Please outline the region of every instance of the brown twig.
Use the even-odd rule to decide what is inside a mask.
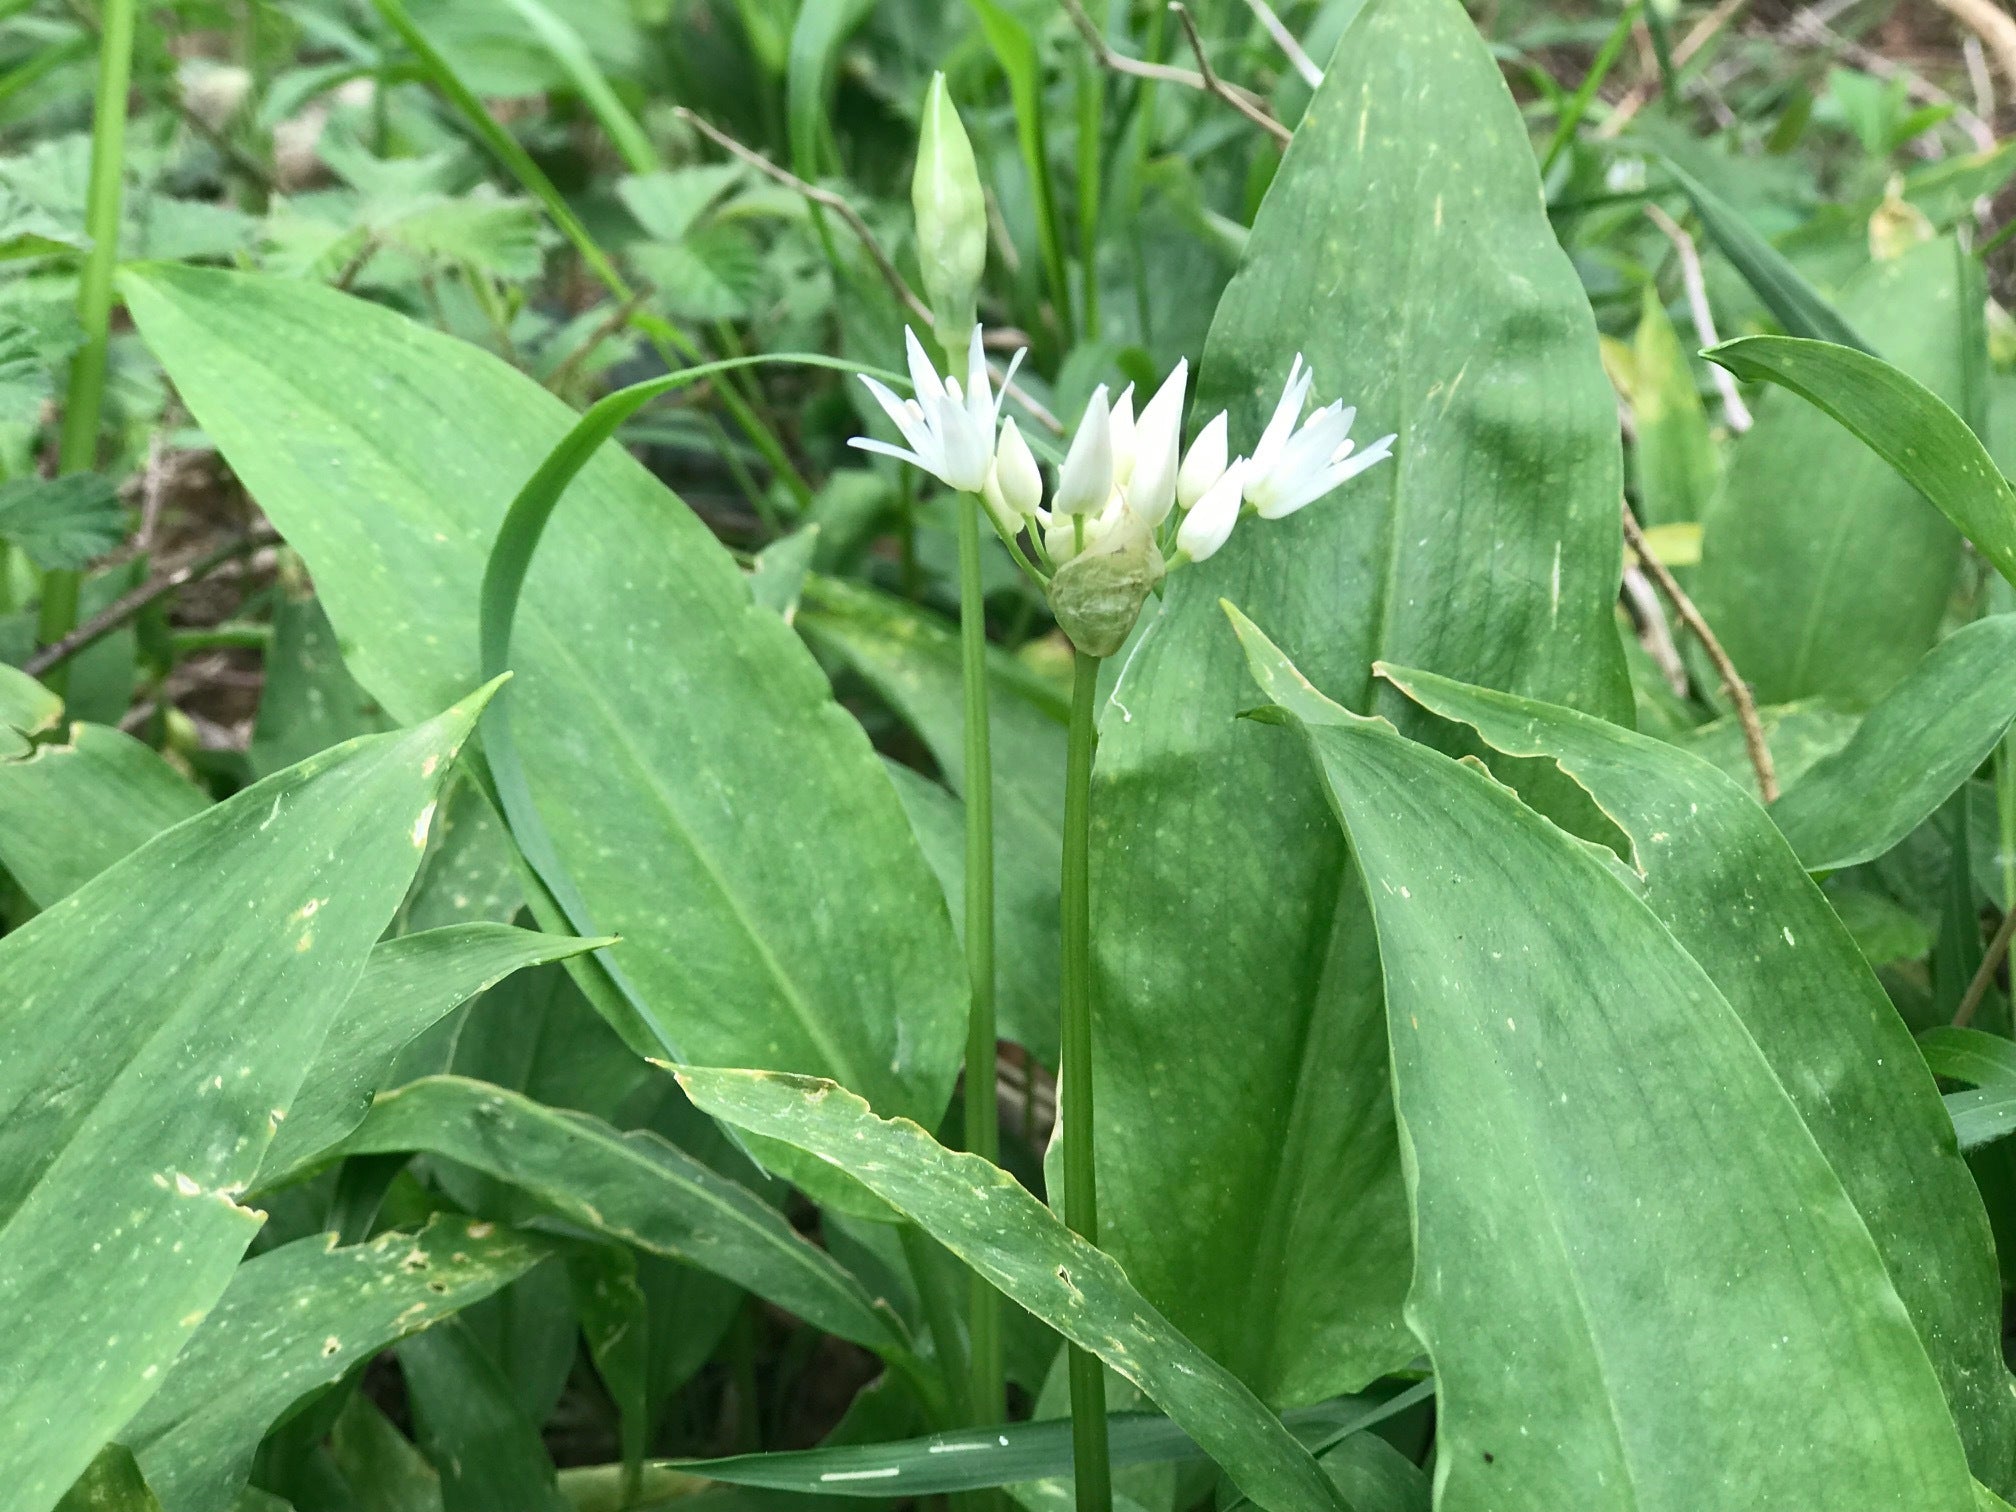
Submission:
[[[1628,504],[1620,505],[1625,542],[1649,576],[1673,606],[1679,619],[1704,647],[1736,712],[1764,803],[1776,802],[1780,792],[1773,762],[1750,690],[1693,602],[1662,562],[1653,554]]]
[[[1970,981],[1957,1008],[1952,1022],[1955,1027],[1965,1027],[1972,1019],[2010,948],[2012,937],[2016,937],[2016,906],[2012,906],[2005,914],[2000,926],[1988,945],[1982,961]]]
[[[855,235],[898,300],[918,318],[928,322],[932,316],[928,305],[911,289],[866,222],[843,196],[805,181],[724,132],[685,106],[676,106],[673,114],[727,153],[838,216]]]
[[[2016,20],[1991,0],[1936,0],[1953,17],[1974,31],[1994,56],[2010,82],[2016,85]]]
[[[1201,71],[1196,71],[1130,58],[1115,52],[1078,0],[1060,0],[1101,67],[1123,75],[1180,85],[1220,98],[1255,125],[1285,145],[1293,134],[1249,91],[1226,82],[1212,68],[1191,16],[1179,2],[1168,7],[1176,14]]]
[[[1721,4],[1695,25],[1673,49],[1672,62],[1676,71],[1682,67],[1739,12],[1747,0],[1722,0]],[[1593,133],[1600,138],[1612,138],[1619,134],[1635,115],[1659,92],[1660,80],[1656,73],[1645,82],[1634,87]]]
[[[1267,0],[1245,0],[1249,8],[1307,86],[1313,90],[1321,86],[1324,76],[1323,72],[1308,55],[1292,32],[1284,25]]]
[[[82,651],[168,593],[210,574],[225,564],[279,540],[278,534],[269,524],[261,523],[251,531],[177,568],[158,574],[124,595],[59,640],[38,650],[22,664],[22,670],[36,678]]]
[[[673,113],[723,150],[772,179],[838,215],[859,240],[900,303],[917,319],[929,325],[934,319],[929,307],[909,286],[864,219],[843,196],[799,178],[683,106],[677,106]],[[1032,417],[1054,433],[1063,434],[1062,421],[1018,386],[1010,385],[1006,390]],[[996,378],[1006,375],[997,369]]]
[[[1709,301],[1699,253],[1691,235],[1658,205],[1649,203],[1644,206],[1646,214],[1674,246],[1682,271],[1682,280],[1697,338],[1704,349],[1717,345],[1719,341]],[[1753,422],[1752,416],[1741,396],[1733,375],[1718,365],[1710,364],[1711,373],[1723,401],[1724,413],[1731,430],[1739,434],[1749,431]]]

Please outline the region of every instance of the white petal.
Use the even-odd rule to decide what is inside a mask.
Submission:
[[[1135,428],[1135,464],[1128,491],[1131,508],[1151,527],[1159,525],[1168,515],[1176,500],[1181,422],[1188,360],[1179,363],[1141,412]]]
[[[900,399],[884,385],[864,373],[861,380],[913,450],[922,451],[930,448],[928,433],[921,414],[912,402]]]
[[[849,438],[847,445],[861,450],[891,457],[929,472],[934,471],[923,459],[914,453],[869,437],[856,436]]]
[[[1053,509],[1068,514],[1085,513],[1103,507],[1113,488],[1113,456],[1110,410],[1106,386],[1100,385],[1093,393],[1066,456],[1053,500]]]
[[[1261,475],[1270,472],[1278,455],[1288,441],[1300,416],[1313,380],[1313,373],[1304,367],[1302,356],[1298,353],[1294,359],[1280,399],[1252,455],[1253,466]]]
[[[1177,548],[1195,562],[1204,561],[1217,552],[1229,537],[1237,521],[1242,503],[1244,476],[1247,466],[1245,459],[1238,459],[1231,464],[1184,518],[1177,535]]]
[[[1209,421],[1191,445],[1183,460],[1177,476],[1176,491],[1178,501],[1185,510],[1190,509],[1225,472],[1228,459],[1228,415],[1222,411]]]
[[[1027,353],[1027,348],[1019,348],[1010,358],[1006,366],[1001,383],[992,400],[992,411],[989,421],[990,429],[997,421],[1009,389],[1013,383],[1015,375]]]
[[[1110,421],[1112,441],[1114,482],[1122,486],[1126,485],[1131,477],[1135,461],[1135,419],[1133,405],[1134,386],[1130,383],[1113,404]]]
[[[906,360],[915,398],[928,414],[931,410],[926,397],[942,393],[942,384],[937,372],[912,328],[905,326]]]
[[[1349,451],[1318,472],[1304,479],[1269,505],[1258,509],[1262,517],[1270,519],[1284,518],[1327,494],[1390,455],[1395,435],[1388,435],[1359,452]]]
[[[937,471],[941,480],[959,492],[978,493],[984,485],[992,460],[992,437],[978,427],[956,397],[947,392],[936,399],[936,423],[933,428],[942,448],[942,464]]]
[[[976,323],[970,337],[967,354],[965,398],[967,408],[978,428],[988,433],[991,446],[995,407],[982,342],[982,327]]]

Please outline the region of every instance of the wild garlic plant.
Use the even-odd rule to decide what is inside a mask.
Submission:
[[[1397,432],[1359,450],[1350,436],[1356,409],[1337,399],[1304,416],[1314,382],[1314,371],[1296,354],[1274,409],[1250,454],[1229,455],[1229,414],[1222,410],[1202,426],[1186,449],[1181,441],[1188,377],[1188,359],[1179,362],[1136,416],[1132,384],[1111,400],[1105,384],[1094,390],[1047,495],[1041,465],[1002,403],[1025,353],[1014,353],[998,391],[988,373],[983,328],[976,322],[966,338],[964,379],[934,367],[914,329],[904,331],[912,396],[906,400],[869,374],[860,378],[904,440],[900,446],[862,435],[849,444],[914,466],[961,495],[962,532],[980,505],[1021,569],[1046,593],[1055,618],[1075,649],[1063,825],[1060,1109],[1066,1224],[1093,1244],[1098,1240],[1092,1061],[1089,855],[1091,780],[1100,664],[1126,643],[1146,602],[1169,572],[1208,560],[1225,545],[1243,514],[1274,521],[1293,515],[1391,455]],[[1100,1512],[1111,1506],[1102,1364],[1096,1356],[1073,1345],[1069,1358],[1078,1507]],[[968,665],[967,707],[984,707],[984,670]],[[991,1041],[984,1064],[976,1041],[968,1062],[968,1079],[992,1069]],[[978,793],[969,766],[968,805]]]

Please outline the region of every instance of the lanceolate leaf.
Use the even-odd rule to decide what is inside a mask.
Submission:
[[[1361,436],[1398,431],[1395,457],[1286,521],[1242,527],[1214,559],[1171,577],[1166,600],[1102,711],[1094,849],[1102,1237],[1145,1295],[1270,1402],[1302,1402],[1352,1388],[1415,1355],[1399,1310],[1412,1265],[1382,1043],[1377,955],[1346,851],[1301,754],[1236,719],[1252,688],[1215,603],[1224,593],[1253,608],[1323,683],[1360,708],[1404,703],[1375,689],[1369,664],[1382,655],[1626,718],[1630,703],[1614,622],[1621,471],[1615,408],[1583,290],[1545,218],[1528,130],[1458,0],[1370,0],[1342,40],[1256,220],[1242,267],[1223,297],[1204,356],[1196,417],[1229,405],[1234,449],[1251,449],[1297,350],[1314,365],[1316,399],[1356,403]]]
[[[1973,429],[1945,400],[1907,373],[1864,352],[1831,343],[1782,337],[1747,337],[1717,346],[1705,355],[1748,382],[1768,381],[1786,387],[1826,412],[1893,467],[1949,519],[2005,577],[2016,583],[2016,495]]]
[[[1820,696],[1864,708],[1894,685],[1933,643],[1962,559],[1960,535],[1880,458],[1844,438],[1837,422],[1791,393],[1765,393],[1756,407],[1756,423],[1734,448],[1722,494],[1704,518],[1703,557],[1690,582],[1701,609],[1763,704]],[[1842,307],[1897,365],[1964,412],[1973,406],[1973,372],[1982,360],[1981,292],[1973,259],[1944,239],[1864,270],[1843,290]]]
[[[907,1347],[891,1312],[874,1302],[856,1279],[758,1197],[646,1130],[623,1134],[598,1120],[543,1105],[499,1087],[450,1075],[426,1078],[381,1096],[345,1148],[350,1153],[418,1150],[440,1154],[522,1188],[563,1216],[611,1237],[700,1266],[784,1306],[819,1327],[884,1353]]]
[[[1714,983],[1765,1057],[1874,1239],[1945,1389],[1975,1471],[1995,1485],[2016,1479],[2016,1406],[1999,1350],[2001,1307],[1993,1240],[1974,1181],[1954,1151],[1934,1087],[1911,1052],[1910,1036],[1828,901],[1745,787],[1669,745],[1566,710],[1401,669],[1383,673],[1433,713],[1471,725],[1491,747],[1516,757],[1552,758],[1592,796],[1631,844],[1647,905]]]
[[[62,714],[62,700],[38,681],[12,666],[0,662],[0,733],[11,732],[19,736],[33,735],[54,727]]]
[[[1817,762],[1772,806],[1771,814],[1810,871],[1831,871],[1882,856],[1926,820],[1991,754],[2016,715],[2016,615],[1997,615],[1970,623],[1940,644],[1866,716],[1846,745]]]
[[[1410,1319],[1428,1347],[1439,1382],[1437,1505],[1445,1512],[1649,1512],[1716,1506],[1962,1509],[1972,1495],[1965,1457],[1935,1375],[1865,1226],[1741,1018],[1600,849],[1561,832],[1478,768],[1454,761],[1326,700],[1243,617],[1238,624],[1263,692],[1304,735],[1365,875],[1386,981],[1396,1100],[1407,1143],[1418,1252]],[[1532,1419],[1538,1401],[1549,1403],[1544,1431]]]
[[[911,1219],[1010,1298],[1142,1388],[1258,1504],[1274,1512],[1339,1512],[1342,1503],[1305,1449],[1238,1380],[1171,1326],[1132,1286],[1113,1260],[1072,1233],[1011,1176],[976,1156],[946,1150],[913,1122],[877,1118],[858,1096],[825,1081],[761,1072],[680,1068],[680,1081],[700,1109],[755,1134],[787,1143],[835,1165]]]
[[[1665,160],[1666,171],[1688,196],[1714,244],[1726,255],[1781,324],[1796,336],[1841,343],[1867,351],[1876,350],[1858,334],[1847,313],[1837,309],[1808,282],[1787,259],[1743,220],[1739,213],[1669,158]]]
[[[331,1026],[304,1081],[301,1094],[268,1150],[256,1184],[273,1186],[335,1144],[363,1121],[399,1050],[450,1010],[520,969],[615,943],[610,940],[583,940],[540,934],[492,922],[444,927],[387,940],[373,950],[364,973]]]
[[[361,739],[285,771],[155,839],[0,942],[0,1198],[0,1316],[64,1320],[64,1327],[22,1327],[0,1360],[0,1480],[21,1512],[46,1512],[103,1443],[160,1384],[163,1370],[221,1293],[259,1218],[238,1204],[315,1051],[417,867],[437,792],[488,691],[411,732]]]
[[[165,829],[206,809],[210,801],[150,747],[112,727],[82,723],[72,725],[68,742],[43,746],[26,759],[0,763],[0,861],[37,906],[50,906]]]
[[[122,1432],[166,1512],[205,1512],[228,1505],[245,1480],[262,1435],[290,1404],[313,1389],[329,1384],[397,1339],[418,1331],[508,1284],[552,1253],[546,1240],[458,1217],[442,1215],[418,1233],[392,1231],[366,1244],[337,1248],[334,1234],[316,1235],[261,1255],[238,1268],[220,1301],[182,1350],[159,1392]]]
[[[610,958],[631,980],[659,1035],[695,1060],[831,1073],[887,1109],[934,1119],[945,1104],[958,1058],[967,995],[944,902],[868,742],[788,627],[752,603],[742,573],[696,517],[617,447],[601,446],[572,479],[568,525],[543,544],[517,606],[511,724],[531,795],[598,928],[624,937]],[[300,284],[187,269],[152,268],[126,277],[133,314],[197,418],[309,566],[361,682],[400,718],[472,675],[477,659],[477,591],[505,509],[580,417],[497,360],[378,308]]]

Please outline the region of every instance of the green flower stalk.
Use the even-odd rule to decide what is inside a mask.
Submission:
[[[1228,416],[1222,411],[1203,426],[1186,451],[1181,445],[1188,363],[1179,363],[1136,418],[1131,385],[1114,401],[1103,386],[1094,391],[1069,446],[1046,509],[1042,473],[1013,420],[1001,421],[977,325],[968,338],[966,384],[937,375],[913,332],[907,333],[913,394],[907,402],[865,374],[865,383],[907,442],[905,448],[857,436],[850,444],[916,465],[962,493],[962,562],[975,561],[969,607],[977,596],[977,509],[983,508],[1016,561],[1045,591],[1058,623],[1075,648],[1068,744],[1061,887],[1061,1087],[1065,1222],[1088,1241],[1098,1243],[1094,1101],[1089,851],[1098,680],[1103,659],[1121,649],[1166,573],[1207,559],[1222,548],[1245,513],[1272,520],[1294,514],[1391,455],[1397,435],[1385,435],[1361,450],[1350,437],[1356,410],[1337,400],[1303,416],[1315,380],[1299,353],[1252,455],[1230,456]],[[1072,1346],[1069,1360],[1078,1512],[1111,1512],[1103,1368],[1096,1356]],[[979,792],[972,738],[976,709],[984,733],[984,633],[969,612],[967,793],[969,809],[968,907],[974,897],[970,819]],[[968,1061],[969,1134],[981,1052],[977,1011]],[[990,995],[987,1055],[992,1053]]]

